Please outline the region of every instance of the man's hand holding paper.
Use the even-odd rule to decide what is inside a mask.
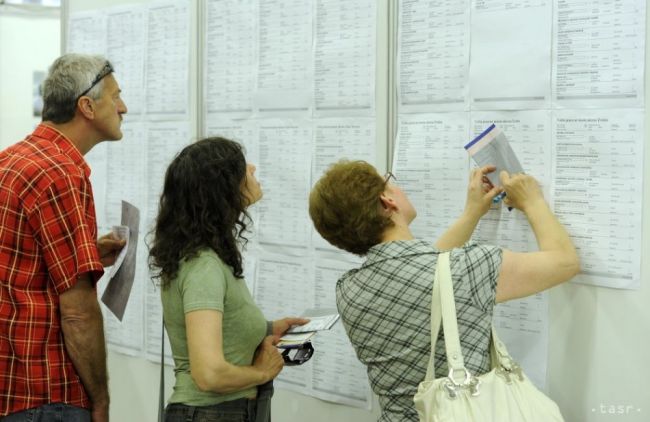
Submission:
[[[97,241],[97,246],[101,264],[105,267],[114,265],[120,253],[127,243],[128,234],[127,232],[126,237],[121,235],[113,230],[113,231],[102,236]],[[126,227],[126,228],[128,232],[128,227]]]

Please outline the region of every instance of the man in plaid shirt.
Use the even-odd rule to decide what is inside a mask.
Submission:
[[[430,317],[432,289],[438,254],[451,249],[450,262],[461,347],[466,369],[476,377],[490,371],[490,344],[492,317],[495,303],[530,295],[569,279],[579,271],[577,255],[567,233],[549,209],[535,180],[530,176],[501,174],[503,188],[491,186],[485,175],[496,168],[489,166],[474,170],[470,179],[465,210],[458,220],[434,244],[414,238],[409,228],[417,213],[407,196],[392,179],[390,172],[383,179],[372,166],[362,161],[342,161],[333,165],[316,184],[310,195],[310,215],[318,232],[333,245],[366,258],[361,267],[345,273],[336,284],[336,300],[341,319],[359,360],[366,366],[370,383],[379,400],[381,411],[380,422],[416,422],[420,419],[412,400],[419,383],[425,379],[431,348]],[[518,253],[496,247],[468,242],[480,218],[489,210],[493,198],[503,190],[507,193],[507,204],[525,212],[540,246],[540,252]],[[435,370],[437,379],[448,375],[442,329],[435,348]]]
[[[98,240],[92,191],[89,178],[90,169],[82,156],[103,140],[118,140],[122,138],[121,125],[122,117],[127,111],[110,63],[101,56],[67,54],[54,61],[43,84],[44,107],[42,123],[25,139],[0,152],[0,421],[5,422],[30,421],[107,421],[109,404],[103,324],[94,285],[103,273],[103,267],[112,264],[124,243],[107,235]]]

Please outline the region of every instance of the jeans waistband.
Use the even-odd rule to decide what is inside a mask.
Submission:
[[[233,400],[226,401],[212,405],[205,406],[210,408],[231,409],[247,408],[251,403],[255,403],[263,399],[269,399],[273,396],[274,390],[273,386],[272,381],[265,384],[259,385],[257,391],[257,396],[254,398],[241,398]],[[188,406],[181,403],[170,403],[169,406]]]

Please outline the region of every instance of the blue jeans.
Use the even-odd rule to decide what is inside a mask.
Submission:
[[[260,386],[259,385],[256,399],[239,399],[225,402],[209,406],[190,406],[179,403],[173,403],[168,405],[165,412],[165,422],[271,422],[271,400],[273,393],[272,381],[268,383]]]
[[[0,417],[0,422],[91,422],[91,415],[89,410],[61,403],[54,403],[10,414],[4,417]]]

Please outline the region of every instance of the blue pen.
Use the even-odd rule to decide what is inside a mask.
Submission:
[[[492,203],[496,204],[498,203],[506,197],[506,193],[507,192],[503,191],[493,198]],[[508,207],[508,211],[512,211],[513,208],[512,207]]]
[[[500,202],[506,196],[506,192],[504,191],[497,195],[492,199],[492,203],[496,204]]]

